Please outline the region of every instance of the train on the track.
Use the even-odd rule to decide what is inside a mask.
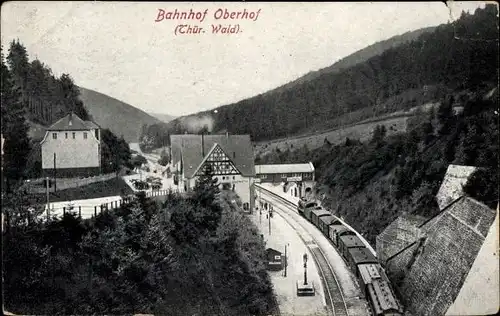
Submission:
[[[322,207],[316,200],[302,198],[299,202],[297,207],[298,213],[304,217],[321,231],[333,244],[344,259],[349,267],[359,280],[364,292],[366,298],[370,305],[373,315],[403,315],[403,310],[402,306],[396,297],[385,272],[375,256],[366,247],[354,231],[348,228],[336,217]]]

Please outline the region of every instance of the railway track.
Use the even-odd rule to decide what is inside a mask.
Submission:
[[[338,316],[349,316],[346,304],[340,287],[331,266],[320,247],[318,246],[314,237],[299,223],[294,221],[293,223],[283,215],[281,210],[277,210],[277,212],[289,225],[295,229],[302,240],[311,253],[320,273],[320,277],[322,282],[328,311],[331,315]],[[277,202],[284,206],[293,210],[296,206],[291,202],[276,194],[261,187],[259,187],[260,191],[273,198],[269,199],[263,198],[269,202]],[[296,227],[300,226],[300,232]]]

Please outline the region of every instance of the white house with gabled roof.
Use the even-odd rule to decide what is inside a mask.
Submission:
[[[67,177],[90,176],[99,174],[101,169],[101,160],[100,156],[101,146],[101,142],[100,127],[95,123],[91,121],[84,121],[74,113],[70,113],[60,119],[48,128],[41,143],[42,167],[42,172],[43,176]]]

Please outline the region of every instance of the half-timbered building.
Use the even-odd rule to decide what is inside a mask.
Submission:
[[[194,188],[197,178],[202,175],[205,171],[206,166],[210,166],[215,178],[217,178],[221,190],[231,190],[238,194],[243,204],[243,209],[250,210],[253,208],[254,200],[254,193],[253,182],[255,175],[254,159],[251,140],[249,135],[201,135],[186,134],[182,135],[170,135],[170,143],[172,170],[174,173],[174,182],[178,185],[180,190],[188,192]]]

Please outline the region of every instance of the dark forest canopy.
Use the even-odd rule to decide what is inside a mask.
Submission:
[[[263,157],[257,157],[257,163],[287,163],[312,162],[316,170],[317,188],[326,195],[323,204],[337,215],[341,216],[358,231],[366,236],[373,244],[376,236],[390,223],[401,214],[407,213],[429,217],[437,214],[438,210],[435,198],[447,169],[450,164],[475,166],[477,170],[471,177],[464,188],[466,194],[493,208],[498,205],[499,139],[498,88],[493,89],[480,89],[455,100],[450,96],[444,100],[436,113],[421,113],[417,119],[417,123],[408,132],[386,137],[382,126],[376,126],[371,141],[364,143],[346,138],[345,144],[333,145],[327,142],[320,148],[310,151],[305,148],[273,152]],[[458,103],[463,107],[462,113],[454,113],[452,105]]]
[[[192,118],[211,116],[214,122],[213,131],[218,132],[224,130],[236,134],[251,134],[253,141],[267,140],[301,133],[315,127],[334,127],[337,123],[335,119],[354,111],[365,111],[366,117],[406,109],[416,105],[442,98],[447,92],[479,86],[486,82],[497,83],[498,47],[498,11],[496,5],[491,4],[482,9],[477,9],[473,15],[465,13],[457,20],[451,23],[438,26],[434,31],[422,34],[417,40],[408,42],[397,47],[388,49],[381,54],[337,73],[326,73],[313,80],[296,85],[286,90],[281,89],[217,108],[217,114],[213,110],[188,116]],[[156,147],[168,140],[168,135],[187,131],[189,127],[181,123],[181,119],[177,119],[165,125],[152,126],[150,131],[146,130],[146,135],[155,140]],[[408,91],[416,91],[416,95],[399,101],[390,101],[396,96],[404,94]]]
[[[51,69],[46,64],[36,59],[29,63],[29,55],[24,45],[17,40],[10,43],[9,53],[7,57],[7,63],[14,83],[21,90],[21,100],[30,120],[45,125],[49,125],[65,115],[71,110],[84,120],[89,120],[89,115],[82,102],[79,98],[80,92],[69,74],[63,74],[59,77],[54,76]]]

